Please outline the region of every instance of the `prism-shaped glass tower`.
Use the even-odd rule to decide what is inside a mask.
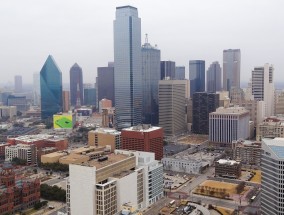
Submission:
[[[59,112],[62,112],[62,74],[51,55],[49,55],[42,68],[40,72],[40,79],[41,101],[41,115],[42,119],[46,119],[50,118],[55,114]]]

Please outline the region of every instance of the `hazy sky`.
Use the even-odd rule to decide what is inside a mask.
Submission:
[[[283,53],[284,47],[284,1],[278,0],[134,0],[16,0],[1,0],[0,5],[0,70],[1,74],[0,83],[13,83],[14,75],[23,75],[23,83],[32,83],[32,76],[33,72],[39,72],[49,53],[53,56],[63,74],[63,83],[69,82],[69,69],[76,61],[83,69],[84,83],[95,82],[97,67],[106,66],[108,61],[113,61],[113,21],[115,17],[115,10],[116,6],[131,5],[137,7],[142,23],[142,42],[144,42],[144,35],[148,33],[151,45],[157,44],[161,51],[161,60],[171,60],[176,61],[176,65],[186,66],[186,73],[188,77],[188,60],[202,59],[206,61],[206,70],[213,61],[222,62],[222,49],[241,48],[241,81],[247,81],[250,77],[252,68],[267,63],[272,63],[275,68],[275,81],[284,81],[284,57]]]

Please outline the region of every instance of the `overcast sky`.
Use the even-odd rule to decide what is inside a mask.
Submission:
[[[253,67],[269,63],[273,64],[275,68],[275,81],[284,81],[284,15],[283,11],[284,1],[278,0],[80,0],[1,0],[0,5],[0,70],[1,74],[0,83],[13,83],[14,75],[23,75],[23,83],[32,83],[32,73],[40,71],[48,55],[52,54],[62,72],[64,84],[69,82],[69,69],[76,62],[83,68],[84,83],[95,83],[97,67],[106,66],[108,61],[113,61],[113,21],[115,17],[115,10],[116,6],[131,5],[137,7],[142,24],[142,42],[144,42],[144,35],[148,32],[149,42],[153,45],[157,44],[161,51],[161,60],[174,60],[178,66],[186,65],[186,73],[188,77],[188,60],[202,59],[206,61],[206,70],[213,61],[222,62],[222,49],[241,48],[241,81],[248,81]]]

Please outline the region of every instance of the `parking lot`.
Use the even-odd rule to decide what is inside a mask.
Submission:
[[[176,173],[164,173],[164,188],[167,189],[173,190],[178,189],[181,185],[187,186],[187,184],[190,180],[194,179],[193,178],[187,175],[180,174]]]

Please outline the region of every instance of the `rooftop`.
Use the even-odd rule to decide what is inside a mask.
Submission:
[[[141,124],[143,125],[139,125],[123,129],[123,131],[136,131],[145,132],[149,132],[161,129],[161,127],[158,127],[152,126],[149,124]]]
[[[38,141],[43,140],[60,140],[64,139],[64,138],[57,136],[46,134],[39,134],[35,135],[28,135],[20,136],[14,139],[17,141],[24,141],[29,143],[30,142]]]
[[[233,165],[241,163],[234,160],[231,160],[221,159],[217,161],[217,163],[222,164]]]
[[[284,159],[284,138],[265,139],[265,138],[261,140],[277,155],[275,156],[277,156],[282,159]]]
[[[221,107],[217,108],[215,112],[209,113],[212,114],[221,114],[228,115],[226,114],[238,115],[248,113],[250,112],[243,107],[235,106],[233,107],[226,107],[228,108]]]

